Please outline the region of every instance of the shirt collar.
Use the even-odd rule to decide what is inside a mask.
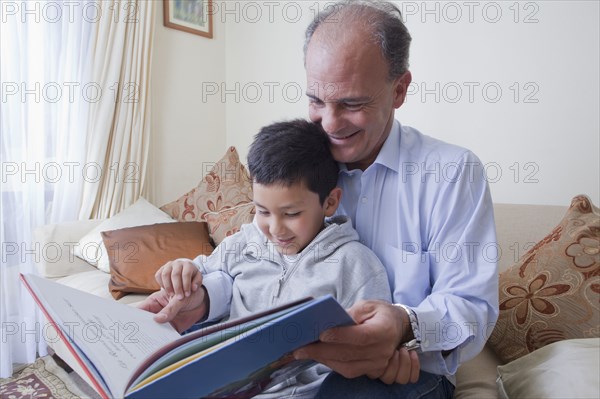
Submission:
[[[394,119],[390,134],[384,143],[379,153],[374,162],[374,164],[379,164],[392,170],[398,173],[398,161],[400,153],[400,138],[401,124],[396,120]],[[360,169],[349,171],[345,163],[338,163],[339,167],[339,174],[343,173],[348,175],[352,175],[355,173],[360,172]]]
[[[396,120],[394,120],[390,133],[383,145],[377,157],[374,162],[374,164],[379,164],[392,170],[398,173],[399,158],[400,154],[400,134],[401,128],[400,123]]]

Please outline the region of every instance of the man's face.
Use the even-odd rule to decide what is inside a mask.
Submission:
[[[255,182],[253,186],[253,199],[256,206],[255,220],[259,228],[269,241],[276,245],[279,252],[287,255],[291,255],[301,252],[324,227],[324,217],[332,215],[335,210],[331,211],[326,200],[323,205],[320,204],[319,195],[309,190],[301,183],[294,184],[289,187],[285,187],[278,184],[268,185],[259,184]]]
[[[363,170],[373,163],[390,132],[394,116],[394,110],[402,104],[411,77],[409,72],[392,81],[388,78],[388,66],[377,45],[367,43],[363,32],[350,33],[338,41],[326,38],[323,29],[318,28],[310,42],[306,54],[307,94],[309,98],[309,117],[313,122],[320,123],[329,136],[333,156],[338,162],[346,163],[349,169],[359,168]]]

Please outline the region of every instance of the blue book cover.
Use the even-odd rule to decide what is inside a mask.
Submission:
[[[290,356],[293,350],[318,340],[320,333],[331,327],[354,324],[353,320],[333,297],[329,295],[311,300],[296,307],[280,316],[231,338],[218,348],[188,362],[147,384],[128,393],[127,398],[188,398],[211,397],[246,398],[256,395],[268,387],[293,376],[313,364],[309,361],[296,361]]]
[[[290,354],[293,350],[318,340],[320,333],[331,327],[354,324],[353,320],[331,295],[318,298],[304,298],[292,303],[242,318],[207,327],[181,337],[170,324],[156,324],[151,313],[104,298],[95,296],[34,275],[21,275],[22,280],[50,322],[87,379],[103,398],[119,397],[138,398],[188,398],[211,397],[245,398],[254,396],[270,386],[289,378],[312,365],[310,361],[295,361]]]

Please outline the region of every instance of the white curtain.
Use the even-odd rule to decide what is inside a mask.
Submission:
[[[0,273],[0,322],[2,326],[2,338],[0,342],[0,377],[10,377],[13,363],[31,363],[37,354],[46,355],[43,330],[35,304],[19,283],[18,274],[35,272],[35,260],[44,255],[44,249],[32,245],[32,231],[35,226],[77,218],[81,200],[82,182],[78,174],[83,165],[88,103],[81,94],[81,86],[90,80],[89,61],[89,42],[92,25],[84,20],[63,18],[55,22],[53,15],[68,11],[59,3],[54,3],[54,13],[41,18],[41,3],[31,2],[27,4],[14,2],[3,17],[0,34],[0,76],[2,84],[1,119],[0,131],[2,172],[0,208],[2,220],[0,234],[2,253]]]
[[[92,77],[95,82],[102,82],[102,92],[111,93],[111,96],[102,96],[92,108],[88,123],[89,142],[87,148],[87,160],[101,166],[100,170],[105,171],[98,180],[88,180],[84,182],[84,204],[80,212],[80,218],[105,218],[113,215],[138,199],[147,189],[147,161],[149,150],[150,128],[150,75],[151,57],[154,23],[154,2],[143,0],[115,0],[108,2],[100,2],[102,16],[93,39]],[[113,17],[104,17],[116,8],[126,12],[122,16],[128,23]]]
[[[71,220],[110,216],[135,200],[145,188],[149,133],[150,65],[154,18],[154,1],[99,1],[85,0],[80,2],[47,1],[6,2],[0,33],[0,77],[2,84],[0,107],[0,178],[1,254],[0,277],[0,378],[10,377],[14,363],[32,363],[38,355],[46,355],[42,326],[35,305],[18,280],[19,273],[34,273],[36,259],[45,255],[44,248],[35,248],[32,243],[32,232],[35,226]]]

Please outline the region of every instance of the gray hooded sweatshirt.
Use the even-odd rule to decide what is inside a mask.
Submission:
[[[304,250],[295,255],[281,255],[274,244],[270,243],[254,223],[243,225],[239,232],[225,239],[210,256],[199,256],[193,260],[203,275],[218,271],[224,272],[233,278],[233,285],[229,319],[234,319],[281,305],[309,296],[315,297],[330,294],[346,309],[361,299],[375,299],[391,302],[391,295],[386,270],[374,253],[360,242],[358,234],[353,228],[349,219],[343,215],[326,220],[325,227]],[[329,370],[324,365],[316,365],[297,376],[264,392],[260,397],[312,397]]]

